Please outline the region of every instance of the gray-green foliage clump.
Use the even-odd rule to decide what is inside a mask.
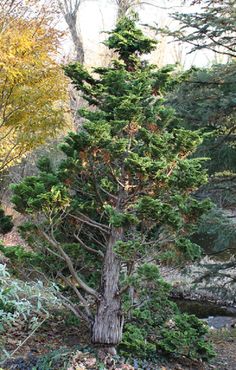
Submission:
[[[136,25],[136,18],[122,18],[113,32],[109,35],[106,45],[116,51],[117,58],[108,67],[96,68],[91,73],[78,63],[65,67],[66,73],[90,106],[78,111],[85,121],[79,133],[70,133],[61,145],[65,158],[56,169],[52,169],[49,160],[40,161],[40,175],[26,178],[19,184],[13,186],[13,201],[17,210],[28,215],[32,222],[21,228],[25,236],[44,257],[46,265],[48,259],[53,259],[52,270],[58,265],[56,276],[68,290],[67,304],[76,315],[84,319],[91,330],[91,339],[94,344],[113,350],[122,341],[123,327],[129,313],[123,310],[127,292],[137,286],[137,297],[142,291],[142,284],[137,284],[139,269],[148,258],[160,260],[170,247],[173,259],[180,262],[187,258],[199,258],[199,247],[189,240],[199,216],[209,208],[209,202],[198,202],[191,193],[207,181],[207,173],[201,169],[201,159],[190,158],[202,141],[200,132],[177,127],[177,119],[172,108],[166,106],[164,97],[170,74],[170,68],[159,69],[140,58],[155,48],[155,43],[143,35]],[[160,315],[163,307],[159,304]]]
[[[1,351],[0,360],[4,360],[8,357],[8,353],[4,349],[4,344],[5,336],[11,326],[17,323],[24,323],[28,325],[29,329],[36,330],[39,325],[49,317],[51,310],[62,306],[60,299],[57,296],[57,289],[53,286],[45,286],[41,281],[31,282],[24,282],[10,274],[5,264],[0,264],[0,328],[1,338],[0,349]]]
[[[199,3],[199,7],[190,12],[184,13],[176,12],[171,15],[176,20],[180,22],[180,26],[176,31],[164,30],[170,35],[174,36],[176,40],[190,44],[192,53],[197,50],[208,49],[220,54],[226,55],[233,58],[236,56],[235,37],[235,23],[236,19],[235,8],[235,4],[234,0],[217,0],[195,1],[195,0],[189,5],[192,6]]]

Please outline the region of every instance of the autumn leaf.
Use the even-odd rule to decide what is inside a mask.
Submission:
[[[0,138],[0,171],[18,161],[29,151],[45,142],[49,138],[55,137],[68,122],[67,108],[68,104],[67,89],[67,81],[60,66],[54,59],[59,45],[61,33],[47,25],[47,20],[41,20],[18,18],[12,18],[9,14],[9,20],[0,16]]]

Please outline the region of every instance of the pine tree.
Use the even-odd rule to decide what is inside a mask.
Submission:
[[[191,45],[193,51],[205,49],[211,50],[219,54],[227,55],[230,58],[235,58],[236,54],[235,35],[235,25],[236,19],[235,4],[235,0],[210,0],[202,1],[195,0],[191,2],[190,7],[196,4],[199,4],[197,10],[184,13],[173,13],[172,18],[180,22],[180,27],[175,31],[168,31],[166,32],[179,41],[186,42]]]
[[[235,132],[236,128],[235,121],[236,117],[235,110],[236,84],[236,64],[233,62],[220,65],[214,65],[210,68],[194,69],[190,70],[186,73],[187,77],[182,83],[178,84],[175,89],[171,91],[169,99],[169,104],[174,107],[178,116],[183,120],[186,127],[190,127],[194,129],[201,129],[212,134],[207,137],[200,150],[204,151],[204,155],[211,158],[211,162],[207,162],[210,173],[225,171],[235,171]]]
[[[194,258],[199,257],[199,247],[189,241],[188,236],[194,229],[194,224],[204,209],[209,207],[207,202],[200,203],[190,194],[208,179],[201,167],[201,159],[189,158],[203,140],[198,132],[176,127],[176,118],[172,109],[165,106],[164,93],[171,80],[169,67],[159,70],[140,57],[155,49],[155,42],[146,37],[136,26],[135,17],[121,19],[105,44],[116,52],[117,58],[110,67],[96,68],[90,73],[81,64],[73,64],[66,67],[66,73],[90,105],[78,112],[86,120],[78,134],[70,133],[61,147],[66,157],[57,169],[52,169],[48,159],[41,159],[40,164],[41,173],[37,176],[27,178],[21,183],[13,186],[14,194],[13,200],[17,210],[31,217],[33,223],[21,227],[25,235],[47,258],[51,258],[51,268],[66,285],[72,288],[77,299],[66,304],[77,315],[86,319],[91,329],[91,339],[94,344],[114,349],[121,341],[124,321],[123,298],[138,278],[139,265],[143,266],[142,277],[149,256],[153,260],[171,257],[179,261],[183,257]],[[154,268],[147,267],[146,271],[149,281]],[[89,297],[92,297],[97,307],[91,306]]]
[[[214,65],[210,68],[193,69],[183,73],[186,79],[179,84],[171,92],[168,98],[168,104],[175,108],[176,114],[182,121],[185,127],[193,129],[200,129],[206,133],[205,138],[203,142],[194,155],[207,157],[209,159],[204,163],[210,176],[210,181],[200,189],[198,196],[203,197],[210,197],[217,207],[210,211],[203,219],[199,229],[199,233],[196,238],[207,253],[216,253],[228,248],[230,249],[235,248],[235,232],[235,220],[230,211],[234,209],[236,204],[236,149],[235,145],[236,141],[236,114],[235,109],[236,87],[236,66],[235,62],[224,64]]]

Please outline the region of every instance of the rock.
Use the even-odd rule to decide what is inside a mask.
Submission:
[[[233,325],[236,325],[236,319],[232,317],[218,316],[212,317],[214,316],[210,316],[211,317],[207,317],[209,318],[205,320],[211,328],[216,329],[227,328],[236,327]]]

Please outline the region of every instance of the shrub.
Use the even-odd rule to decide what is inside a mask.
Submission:
[[[165,353],[170,354],[174,353],[177,355],[183,355],[190,358],[208,360],[213,357],[214,357],[215,353],[213,349],[211,344],[206,340],[206,335],[208,331],[207,325],[203,322],[193,315],[183,314],[176,314],[168,321],[164,325],[160,332],[161,339],[157,342],[157,348],[162,350]]]
[[[135,356],[146,359],[152,359],[157,356],[158,350],[165,354],[179,356],[183,355],[192,359],[200,359],[207,360],[214,356],[214,352],[210,343],[207,342],[206,334],[208,333],[207,325],[193,315],[181,314],[176,304],[168,298],[171,286],[164,281],[160,275],[158,268],[154,265],[143,265],[138,272],[139,275],[135,281],[139,281],[139,290],[141,293],[137,300],[135,309],[130,307],[128,296],[125,307],[129,314],[130,320],[125,324],[123,338],[120,348],[121,353],[125,356],[129,357]]]
[[[53,306],[60,307],[61,302],[57,297],[55,286],[47,287],[40,281],[29,283],[13,278],[7,270],[5,265],[0,264],[0,332],[4,334],[11,327],[13,323],[21,321],[27,323],[33,330],[42,323],[41,321],[44,316],[44,322]],[[0,346],[4,346],[4,341],[2,342]],[[4,335],[2,335],[2,339],[4,339]]]

